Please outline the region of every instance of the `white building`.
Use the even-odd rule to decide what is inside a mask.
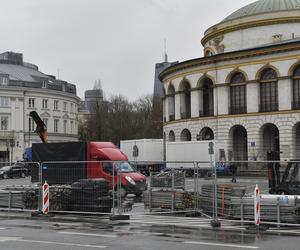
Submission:
[[[54,76],[48,75],[41,73],[35,65],[23,62],[22,54],[10,52],[6,52],[0,55],[0,161],[17,160],[21,160],[26,147],[30,147],[33,142],[42,142],[34,131],[36,127],[34,121],[30,118],[29,113],[34,110],[40,115],[47,127],[47,137],[49,142],[68,141],[76,141],[78,137],[77,126],[77,112],[79,99],[76,95],[76,86],[61,80],[57,80]]]
[[[296,0],[259,0],[240,9],[206,31],[202,40],[204,48],[204,57],[185,61],[170,67],[159,74],[164,86],[164,134],[167,144],[177,141],[214,140],[224,145],[225,159],[236,160],[256,159],[261,160],[272,159],[300,159],[300,9]]]

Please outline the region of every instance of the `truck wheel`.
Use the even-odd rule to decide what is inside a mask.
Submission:
[[[121,187],[119,191],[116,191],[120,193],[121,197],[121,198],[125,198],[127,195],[127,193],[124,187]]]
[[[25,173],[21,173],[21,177],[24,178],[26,177]]]
[[[6,174],[4,174],[3,177],[3,179],[8,179],[8,175]]]

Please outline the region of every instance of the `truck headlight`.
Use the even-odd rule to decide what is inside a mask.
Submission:
[[[135,185],[136,185],[135,181],[130,177],[129,176],[125,176],[125,178],[130,184]]]

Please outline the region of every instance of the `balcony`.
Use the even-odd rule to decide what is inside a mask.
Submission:
[[[278,104],[276,101],[276,103],[260,104],[259,107],[259,112],[269,112],[278,111]]]
[[[191,118],[191,112],[190,111],[188,112],[181,112],[181,119],[187,119]]]
[[[174,121],[175,119],[175,114],[171,115],[169,115],[169,121]]]
[[[203,109],[205,110],[200,110],[199,113],[200,118],[201,117],[205,117],[214,116],[214,110],[212,109]]]
[[[300,101],[293,101],[292,104],[292,109],[296,109],[294,110],[300,109]]]
[[[247,113],[247,110],[246,106],[242,106],[236,105],[237,106],[233,105],[235,106],[230,106],[229,109],[229,114],[242,114]]]

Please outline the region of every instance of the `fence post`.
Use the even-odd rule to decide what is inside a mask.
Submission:
[[[149,212],[152,212],[152,171],[150,171],[150,175],[149,186]]]
[[[112,190],[113,204],[112,213],[114,217],[115,213],[115,165],[113,162],[112,167],[112,176],[113,174],[112,179]]]
[[[194,177],[193,175],[194,181],[194,208],[195,212],[197,209],[197,205],[198,207],[197,202],[197,193],[196,189],[197,191],[196,186],[196,164],[198,163],[194,162]]]
[[[281,198],[277,198],[277,224],[278,222],[277,227],[280,228],[281,218],[280,219],[281,213],[280,215],[281,210],[280,205],[280,200],[279,199]]]
[[[117,177],[118,192],[118,214],[121,215],[121,202],[122,204],[121,198],[122,200],[121,193],[121,176],[119,172],[117,173],[118,179]]]
[[[244,209],[243,198],[240,198],[240,202],[241,206],[240,205],[241,212],[240,210],[241,216],[241,226],[245,225],[244,224]]]
[[[12,195],[11,190],[10,192],[9,190],[8,204],[8,211],[12,210],[11,209],[12,197]]]
[[[174,173],[174,171],[172,171],[172,190],[171,188],[172,192],[172,209],[171,207],[173,213],[174,210],[175,204],[175,183],[174,176],[175,178]]]
[[[38,191],[39,189],[38,204],[38,211],[41,212],[42,212],[43,202],[42,196],[43,190],[42,192],[43,186],[42,179],[43,163],[38,163],[39,171],[39,187]]]

